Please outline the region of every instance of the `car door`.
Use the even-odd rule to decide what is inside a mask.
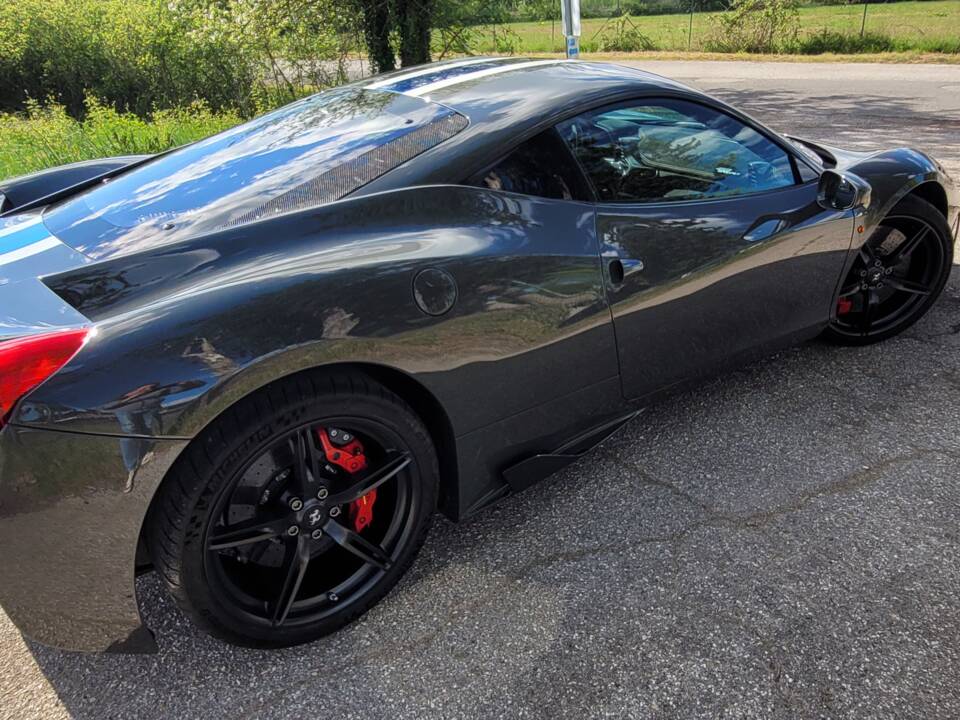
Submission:
[[[843,262],[852,240],[853,213],[822,209],[817,202],[817,174],[776,140],[718,108],[678,98],[646,98],[586,112],[557,126],[594,188],[597,198],[597,231],[606,270],[608,294],[615,327],[624,395],[639,398],[736,361],[766,347],[817,333],[829,319]]]

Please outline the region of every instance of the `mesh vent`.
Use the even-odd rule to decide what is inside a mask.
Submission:
[[[296,211],[334,201],[343,197],[387,172],[458,133],[469,124],[464,116],[453,113],[361,154],[231,220],[221,227],[235,227],[267,217]]]

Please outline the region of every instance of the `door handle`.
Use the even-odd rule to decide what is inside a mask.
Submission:
[[[747,233],[742,236],[742,240],[748,243],[752,243],[765,240],[780,232],[787,226],[787,222],[782,218],[771,218],[754,225]]]

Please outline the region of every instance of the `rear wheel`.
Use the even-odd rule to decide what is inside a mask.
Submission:
[[[217,636],[240,645],[279,647],[310,641],[344,626],[378,602],[403,574],[423,542],[437,495],[437,461],[430,437],[421,422],[399,398],[362,374],[284,380],[233,407],[192,443],[160,489],[151,514],[151,548],[155,565],[180,606],[202,627]]]
[[[940,294],[949,276],[953,258],[953,244],[949,227],[943,215],[933,206],[920,198],[908,196],[895,207],[862,247],[840,290],[835,318],[824,336],[838,343],[859,345],[873,343],[898,334],[922,317]]]

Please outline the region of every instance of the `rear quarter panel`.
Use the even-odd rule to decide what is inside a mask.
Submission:
[[[617,375],[616,351],[601,278],[592,209],[586,204],[544,200],[465,187],[417,188],[355,199],[130,256],[118,257],[49,279],[46,283],[96,324],[98,334],[74,361],[20,404],[14,423],[87,432],[190,438],[235,401],[275,379],[304,369],[345,362],[382,365],[412,376],[432,393],[446,411],[455,437],[463,435]],[[447,270],[459,283],[458,301],[450,312],[437,318],[421,312],[413,298],[413,277],[426,266]]]

